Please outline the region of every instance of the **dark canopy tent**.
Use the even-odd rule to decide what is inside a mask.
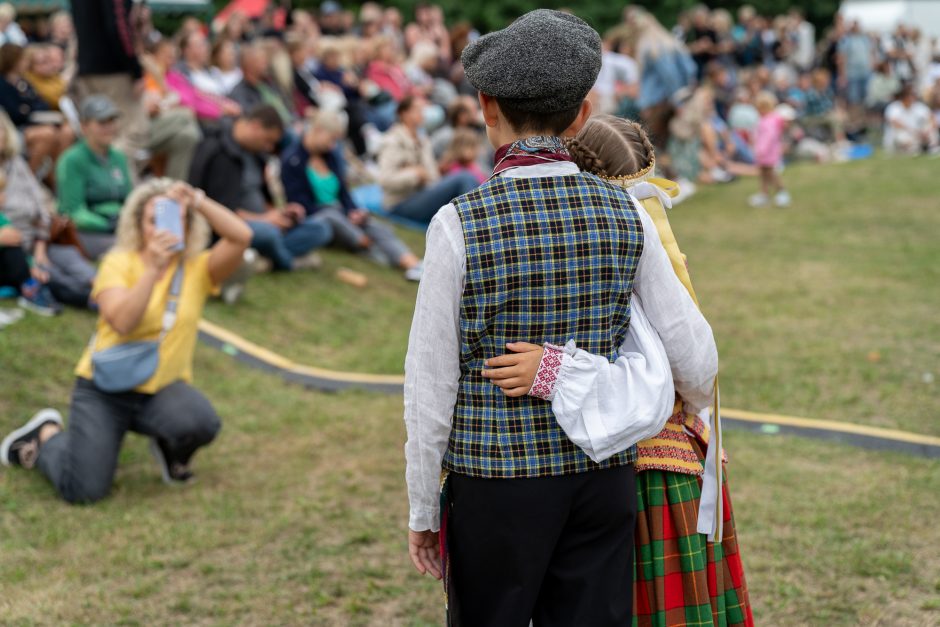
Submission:
[[[147,3],[155,13],[211,13],[213,8],[211,0],[155,0]],[[12,3],[20,14],[47,14],[62,9],[69,9],[69,0],[13,0]]]

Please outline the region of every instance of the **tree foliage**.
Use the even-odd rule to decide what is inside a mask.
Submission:
[[[449,24],[469,20],[481,33],[502,28],[523,13],[537,8],[570,9],[602,32],[616,25],[620,21],[624,8],[630,3],[618,2],[563,0],[510,0],[471,2],[467,0],[435,0],[443,8]],[[752,0],[748,2],[741,0],[709,0],[705,4],[711,8],[723,7],[734,12],[743,4],[751,4],[763,15],[771,16],[784,13],[794,7],[802,8],[808,18],[820,31],[829,25],[838,8],[840,0]],[[679,13],[697,4],[696,0],[640,0],[634,3],[643,6],[655,14],[668,27],[674,24]],[[406,20],[411,20],[417,0],[389,0],[382,3],[386,6],[395,6],[402,10]],[[294,7],[316,10],[320,0],[294,0]],[[356,10],[361,2],[342,2],[347,9]],[[222,7],[227,2],[221,1]]]

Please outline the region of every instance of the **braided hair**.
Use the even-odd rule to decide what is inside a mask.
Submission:
[[[629,176],[649,167],[653,162],[655,157],[654,148],[645,130],[636,122],[610,115],[603,114],[591,117],[576,136],[566,140],[566,146],[575,162],[582,170],[603,177]]]

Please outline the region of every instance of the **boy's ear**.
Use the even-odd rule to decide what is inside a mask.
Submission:
[[[494,128],[497,126],[501,113],[496,99],[481,92],[479,95],[479,100],[485,123],[489,127]]]
[[[581,104],[578,115],[568,128],[560,135],[563,137],[573,137],[580,131],[591,116],[593,112],[593,105],[589,100],[585,99]]]

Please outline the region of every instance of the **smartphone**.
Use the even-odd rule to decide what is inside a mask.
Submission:
[[[172,234],[178,239],[178,243],[172,250],[177,251],[181,251],[185,248],[184,239],[184,234],[180,204],[170,198],[158,198],[155,203],[154,211],[155,225],[158,230],[163,230]]]

